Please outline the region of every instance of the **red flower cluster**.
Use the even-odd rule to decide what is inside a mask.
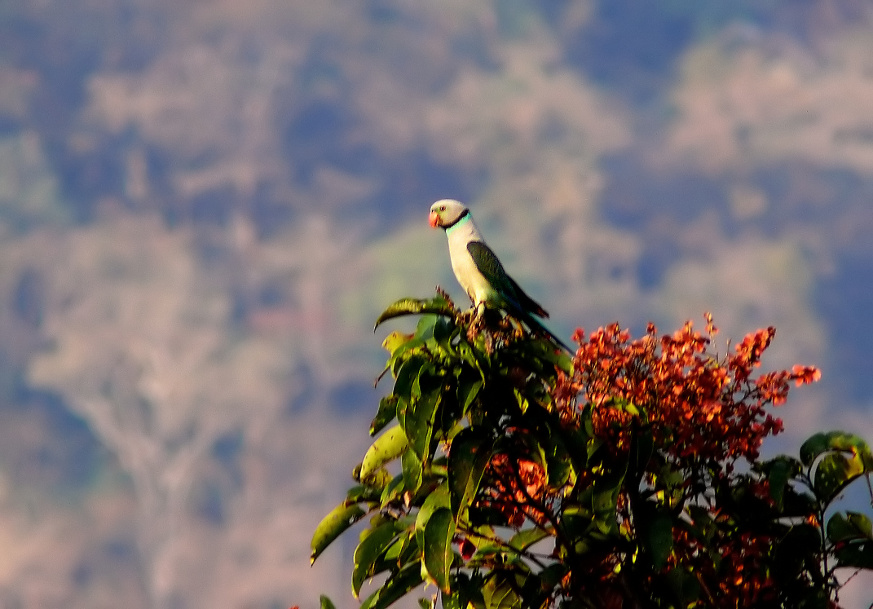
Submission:
[[[538,524],[547,523],[546,510],[546,497],[548,488],[545,470],[539,463],[526,458],[499,452],[492,457],[484,477],[487,482],[486,499],[479,504],[483,507],[487,506],[495,508],[502,513],[512,527],[520,528],[527,518]]]
[[[634,479],[626,480],[616,502],[616,518],[619,530],[628,540],[634,538],[646,524],[635,519],[642,501],[673,508],[675,502],[707,508],[709,523],[698,527],[692,520],[672,526],[672,545],[666,569],[693,574],[701,589],[700,606],[723,607],[758,606],[776,598],[768,567],[775,540],[770,533],[739,528],[730,507],[731,489],[743,488],[764,505],[771,503],[767,480],[752,480],[733,475],[735,461],[742,458],[754,463],[764,438],[782,431],[782,421],[767,412],[768,405],[778,406],[786,401],[791,382],[803,384],[817,381],[821,373],[813,367],[796,366],[791,369],[758,374],[762,356],[776,334],[774,328],[761,329],[744,337],[731,353],[721,357],[711,352],[712,339],[718,332],[707,313],[705,333],[697,332],[690,322],[673,335],[658,336],[656,327],[650,323],[644,336],[635,340],[616,324],[596,330],[587,340],[580,329],[573,338],[579,343],[571,375],[560,376],[554,396],[563,423],[580,428],[589,417],[593,432],[616,457],[628,456],[633,441],[648,436],[656,454],[647,462],[638,462]],[[611,572],[599,578],[604,585],[616,578]],[[680,482],[665,482],[672,474],[679,474]],[[706,493],[716,485],[725,492]]]
[[[782,431],[782,422],[765,411],[765,406],[783,404],[792,380],[799,384],[813,382],[820,377],[819,371],[811,367],[796,366],[790,371],[771,372],[753,378],[753,372],[776,333],[772,327],[749,334],[737,345],[733,354],[720,358],[707,351],[716,330],[708,313],[706,334],[695,331],[690,321],[673,335],[657,336],[657,329],[650,323],[643,337],[632,341],[629,332],[615,324],[596,330],[587,341],[580,329],[573,338],[580,344],[574,362],[572,376],[559,379],[556,395],[562,416],[569,422],[577,418],[582,409],[590,408],[595,434],[613,442],[617,450],[626,449],[634,425],[650,426],[656,445],[665,447],[669,455],[682,461],[691,458],[731,463],[740,457],[755,459],[764,438]]]

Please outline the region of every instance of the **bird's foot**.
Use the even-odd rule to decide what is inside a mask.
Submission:
[[[471,310],[463,315],[468,318],[466,338],[471,343],[477,341],[480,337],[484,337],[484,346],[487,353],[492,354],[495,349],[495,338],[488,324],[487,316],[478,314],[476,310]]]
[[[480,332],[483,326],[483,321],[478,309],[474,308],[464,313],[464,320],[467,326],[467,337],[470,342],[473,342]]]

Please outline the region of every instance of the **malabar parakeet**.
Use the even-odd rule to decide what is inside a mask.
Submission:
[[[572,351],[534,317],[547,318],[548,314],[543,307],[526,294],[517,283],[505,271],[499,259],[486,244],[475,224],[468,208],[460,202],[452,199],[444,199],[436,202],[430,207],[429,222],[431,227],[444,229],[448,240],[452,268],[457,279],[472,301],[477,315],[481,316],[486,308],[498,309],[525,323],[530,328],[545,334],[567,351]]]

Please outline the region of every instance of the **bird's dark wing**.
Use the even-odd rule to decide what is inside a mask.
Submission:
[[[517,283],[512,278],[507,275],[507,278],[513,287],[518,301],[523,310],[547,319],[549,316],[548,312],[538,303],[526,294]]]
[[[480,272],[500,293],[506,305],[516,310],[507,310],[510,314],[516,316],[533,330],[543,333],[568,352],[572,353],[571,349],[555,335],[538,321],[533,315],[545,318],[549,315],[540,305],[526,294],[521,288],[505,271],[498,258],[486,244],[476,241],[472,241],[467,244],[467,248]]]
[[[541,317],[547,318],[548,314],[540,305],[526,294],[521,288],[505,271],[501,263],[495,254],[484,242],[472,241],[467,244],[467,248],[480,272],[501,294],[511,306],[515,307],[520,311],[530,312]]]
[[[494,253],[485,243],[478,241],[471,241],[467,243],[467,249],[473,259],[476,266],[482,275],[493,285],[499,288],[506,280],[507,276],[500,261]]]

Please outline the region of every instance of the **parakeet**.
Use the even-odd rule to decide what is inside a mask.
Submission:
[[[472,301],[478,315],[484,313],[485,307],[499,309],[524,322],[529,327],[545,334],[566,350],[571,350],[533,316],[548,318],[548,313],[538,303],[528,296],[514,280],[507,274],[498,258],[485,243],[471,216],[469,209],[459,201],[448,199],[436,201],[430,208],[429,223],[432,228],[444,228],[448,241],[452,268],[457,279]]]

